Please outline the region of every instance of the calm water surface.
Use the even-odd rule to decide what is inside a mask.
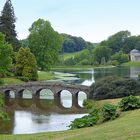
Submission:
[[[41,100],[36,101],[32,101],[31,98],[31,93],[28,91],[24,91],[23,97],[27,99],[21,100],[17,100],[13,99],[5,100],[5,104],[4,109],[8,112],[12,119],[8,122],[0,122],[0,133],[19,134],[35,133],[42,132],[56,131],[65,130],[69,129],[68,125],[76,118],[77,118],[81,117],[85,115],[85,111],[81,108],[82,106],[83,100],[87,98],[85,94],[81,92],[78,97],[79,103],[80,108],[71,108],[72,102],[72,98],[71,94],[67,91],[63,91],[61,94],[61,104],[59,105],[54,102],[53,98],[53,94],[51,91],[47,90],[43,90],[41,95]],[[53,70],[53,72],[58,75],[57,76],[53,81],[59,81],[72,84],[76,84],[85,85],[89,86],[101,77],[115,75],[125,77],[137,78],[138,74],[140,71],[140,67],[120,67],[118,68],[113,68],[91,69],[93,68],[85,69],[77,69]],[[11,97],[14,97],[14,93],[11,92]]]

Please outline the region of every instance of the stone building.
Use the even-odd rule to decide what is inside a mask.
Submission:
[[[130,53],[130,60],[133,61],[140,61],[140,53],[137,49],[133,49]]]

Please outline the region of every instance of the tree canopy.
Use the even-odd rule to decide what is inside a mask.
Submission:
[[[3,34],[1,32],[0,34],[0,77],[4,77],[6,74],[8,70],[12,63],[12,55],[13,53],[12,46],[6,42]]]
[[[28,81],[29,80],[37,80],[38,76],[37,71],[37,63],[34,55],[31,53],[29,48],[23,48],[21,47],[18,52],[16,56],[16,72],[17,76],[20,76],[24,78],[23,80],[27,79],[26,80]]]
[[[14,9],[12,5],[11,0],[6,0],[6,2],[1,13],[0,20],[0,32],[2,32],[5,36],[5,40],[12,45],[14,51],[17,51],[19,48],[19,43],[17,38],[17,34],[15,30],[15,26],[16,18],[14,13]]]
[[[127,38],[130,37],[131,33],[128,31],[121,31],[109,37],[108,40],[103,41],[99,44],[102,46],[106,46],[110,48],[111,50],[112,48],[112,52],[115,53],[121,51],[119,50],[123,50],[123,46]]]
[[[77,52],[82,50],[85,49],[87,44],[85,43],[87,43],[83,38],[79,37],[77,37],[65,34],[62,34],[62,35],[64,39],[62,50],[64,54],[64,51],[66,53]]]
[[[107,47],[103,46],[97,46],[93,51],[93,53],[94,61],[98,63],[99,65],[100,63],[101,65],[103,58],[105,62],[109,61],[109,60],[111,56],[111,49]]]
[[[38,19],[38,20],[34,22],[29,30],[30,32],[30,34],[28,38],[29,42],[29,48],[30,48],[32,53],[35,55],[37,62],[38,65],[41,70],[51,69],[50,68],[53,63],[54,64],[57,59],[57,58],[62,46],[63,39],[61,35],[55,31],[54,30],[51,26],[50,22],[46,21],[42,19]]]

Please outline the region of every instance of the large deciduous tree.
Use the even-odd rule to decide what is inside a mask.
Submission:
[[[103,58],[105,62],[106,60],[106,62],[110,60],[111,54],[111,49],[107,47],[103,46],[97,46],[93,51],[93,53],[94,61],[100,64],[101,64],[102,60]]]
[[[6,76],[6,74],[8,70],[12,63],[12,55],[13,53],[12,46],[6,42],[5,41],[4,35],[1,33],[0,34],[0,77],[2,77]]]
[[[42,19],[38,19],[38,20],[34,22],[29,30],[30,32],[30,34],[28,38],[29,40],[29,48],[30,48],[32,53],[35,55],[37,62],[38,65],[41,70],[45,70],[50,69],[51,65],[55,63],[56,60],[57,62],[58,54],[62,46],[63,40],[62,36],[60,35],[52,28],[50,23],[49,22]]]
[[[6,41],[11,44],[12,44],[13,50],[16,51],[18,50],[20,45],[19,46],[19,42],[17,38],[17,34],[15,30],[15,24],[16,20],[14,12],[14,9],[12,5],[11,0],[6,0],[6,2],[1,13],[0,20],[0,32],[2,32],[5,36]]]
[[[37,71],[37,65],[36,61],[35,56],[31,53],[29,48],[23,48],[21,47],[18,52],[16,56],[16,72],[17,76],[20,76],[24,78],[23,80],[37,80],[38,76]]]

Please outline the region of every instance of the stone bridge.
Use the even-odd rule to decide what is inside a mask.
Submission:
[[[2,93],[5,98],[10,98],[10,93],[12,90],[15,94],[15,98],[17,99],[21,99],[23,98],[23,94],[24,90],[29,90],[32,94],[32,99],[35,100],[40,98],[40,92],[44,89],[48,89],[52,91],[54,96],[54,100],[58,102],[59,105],[61,101],[61,92],[65,90],[69,91],[72,95],[72,106],[74,105],[78,106],[78,94],[79,92],[83,92],[87,95],[87,99],[93,98],[92,97],[92,95],[90,95],[90,87],[81,85],[70,85],[61,83],[45,82],[27,82],[29,83],[14,85],[10,85],[0,86],[0,93]]]

